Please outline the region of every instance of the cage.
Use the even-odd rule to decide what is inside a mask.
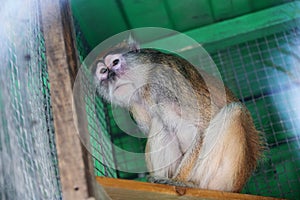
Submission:
[[[224,82],[250,111],[257,129],[264,133],[267,146],[261,161],[241,193],[291,199],[300,199],[300,139],[298,122],[300,119],[299,72],[300,29],[299,31],[300,7],[299,1],[287,0],[268,0],[262,1],[240,0],[229,1],[223,0],[192,0],[184,1],[162,0],[147,1],[93,0],[88,1],[76,0],[21,0],[10,1],[5,0],[1,9],[0,46],[0,59],[3,64],[0,68],[0,161],[0,199],[84,199],[97,196],[103,198],[96,192],[104,189],[95,185],[94,176],[135,180],[146,183],[147,172],[141,171],[145,166],[143,155],[146,139],[125,133],[118,125],[123,119],[116,117],[116,110],[96,94],[91,82],[80,81],[81,106],[83,105],[82,115],[77,118],[84,121],[84,127],[81,131],[87,133],[81,142],[76,134],[76,118],[73,114],[72,99],[72,90],[78,68],[85,80],[91,80],[91,74],[84,60],[93,48],[109,37],[123,31],[140,27],[162,27],[179,31],[199,42],[206,49],[217,66]],[[163,43],[170,38],[167,35],[153,42]],[[182,52],[194,59],[199,59],[199,55],[190,55],[188,50]],[[81,143],[89,143],[89,153]],[[247,196],[229,196],[236,198],[252,199]],[[134,153],[124,155],[124,151]],[[124,188],[127,183],[120,182]]]
[[[268,148],[265,152],[265,156],[243,190],[243,193],[295,199],[299,198],[299,138],[297,124],[298,117],[297,113],[298,69],[298,55],[299,33],[297,21],[297,15],[298,2],[288,1],[265,1],[261,2],[249,1],[236,1],[223,5],[216,1],[191,1],[183,3],[167,1],[155,1],[150,3],[131,1],[110,3],[105,5],[112,10],[119,11],[111,14],[100,3],[96,2],[84,6],[79,2],[73,1],[74,16],[77,21],[77,42],[80,53],[84,58],[101,40],[101,36],[105,38],[125,29],[147,26],[159,26],[179,30],[200,42],[209,53],[219,69],[224,82],[247,107],[253,116],[257,129],[264,133]],[[111,105],[105,103],[99,105],[97,97],[88,112],[94,118],[88,126],[94,126],[100,122],[104,124],[113,144],[125,150],[135,152],[143,152],[145,141],[122,132],[115,121]],[[144,161],[113,151],[109,160],[121,168],[129,171],[133,171],[144,164]],[[145,181],[146,173],[127,173],[123,171],[116,170],[112,176],[124,179],[132,179]],[[97,176],[112,172],[103,168],[107,161],[99,160],[97,156],[93,156]],[[99,13],[103,13],[103,17],[95,22],[96,16],[92,15],[84,15],[87,10],[92,13],[92,7]],[[90,24],[101,24],[99,30]],[[100,152],[101,140],[95,146]],[[99,130],[100,126],[93,130]],[[179,9],[184,11],[178,13]],[[163,43],[164,39],[158,41]],[[161,18],[166,20],[157,20]]]

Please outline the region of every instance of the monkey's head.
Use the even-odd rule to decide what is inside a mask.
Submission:
[[[111,49],[106,53],[101,58],[96,61],[94,72],[94,78],[97,88],[98,93],[108,101],[121,106],[128,106],[131,99],[141,81],[146,77],[142,75],[140,67],[139,62],[134,60],[133,55],[139,52],[139,47],[137,43],[130,37],[128,40],[124,41],[115,47]],[[140,70],[136,70],[137,67]]]

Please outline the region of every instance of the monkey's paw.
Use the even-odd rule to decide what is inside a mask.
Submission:
[[[194,188],[196,187],[193,183],[189,182],[184,182],[172,179],[160,177],[150,176],[147,177],[148,182],[152,183],[163,184],[175,186],[181,187],[185,187]]]

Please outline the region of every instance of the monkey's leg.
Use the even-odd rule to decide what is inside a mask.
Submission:
[[[172,132],[168,132],[163,126],[161,120],[155,119],[152,122],[146,148],[146,160],[148,168],[151,173],[148,177],[148,181],[153,183],[166,184],[175,186],[186,187],[196,187],[193,183],[185,181],[180,181],[173,179],[171,179],[174,175],[182,159],[183,154],[182,150],[182,146],[179,142],[179,139],[176,134]]]
[[[151,124],[146,147],[146,155],[145,153],[147,166],[151,174],[151,178],[149,178],[149,181],[157,183],[166,183],[166,181],[174,175],[177,168],[182,158],[182,153],[180,149],[180,145],[178,144],[178,140],[175,133],[169,132],[166,127],[162,124],[162,121],[156,118],[153,118]]]
[[[184,156],[182,161],[179,166],[177,171],[173,178],[178,181],[183,180],[190,181],[196,184],[198,188],[227,191],[240,191],[251,172],[256,167],[256,162],[259,152],[259,137],[257,132],[254,127],[252,120],[247,110],[239,103],[232,103],[222,108],[218,114],[213,118],[209,126],[205,131],[203,136],[198,137],[193,145]]]
[[[147,181],[152,183],[165,184],[174,186],[185,187],[195,188],[196,186],[192,183],[190,182],[178,181],[174,179],[159,177],[151,175],[150,174],[147,178]]]

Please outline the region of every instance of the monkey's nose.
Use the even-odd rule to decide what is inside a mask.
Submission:
[[[107,79],[109,80],[113,79],[114,81],[114,77],[116,76],[116,74],[113,70],[109,70]]]

